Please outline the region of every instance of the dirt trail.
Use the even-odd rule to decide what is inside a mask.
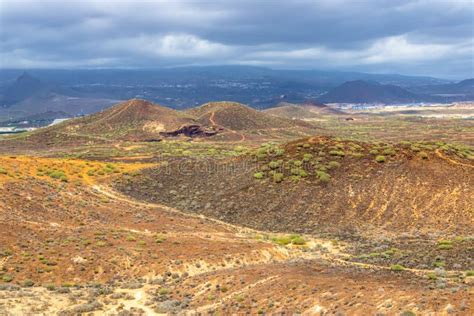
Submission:
[[[243,294],[247,292],[251,289],[257,286],[265,283],[270,282],[278,278],[279,277],[278,275],[274,275],[250,284],[239,290],[234,292],[211,304],[206,305],[198,307],[197,309],[192,310],[192,312],[200,314],[200,313],[204,313],[213,310],[217,308],[223,304],[227,301],[234,299],[237,296]]]
[[[234,142],[236,143],[240,143],[245,141],[246,140],[246,136],[242,133],[224,127],[220,125],[215,122],[215,111],[213,111],[210,116],[209,119],[209,121],[213,127],[218,127],[223,129],[234,134],[239,136],[241,138],[238,140]]]
[[[192,214],[186,213],[171,207],[165,205],[146,202],[137,201],[127,197],[105,186],[96,184],[92,184],[93,190],[106,196],[110,198],[114,199],[135,205],[141,206],[149,208],[159,208],[168,212],[181,214],[189,217],[201,219],[210,221],[223,226],[234,232],[249,234],[250,233],[258,233],[258,231],[248,228],[246,228],[234,225],[215,219],[209,218],[203,215]]]
[[[471,165],[459,162],[443,155],[439,149],[436,149],[435,152],[436,155],[440,158],[452,164],[457,165],[458,165],[470,168],[474,168],[474,165]]]

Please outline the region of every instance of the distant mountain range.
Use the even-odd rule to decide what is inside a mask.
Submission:
[[[346,82],[330,91],[318,99],[319,101],[329,103],[384,103],[388,104],[397,103],[409,103],[421,101],[423,98],[428,99],[428,97],[415,94],[408,91],[398,86],[392,85],[383,85],[376,82],[371,82],[359,80],[357,81],[352,81]]]
[[[58,118],[69,117],[93,113],[98,111],[117,102],[117,100],[104,98],[98,98],[92,95],[75,91],[69,88],[50,83],[46,83],[38,78],[24,72],[12,83],[3,89],[3,93],[0,97],[0,122],[14,122],[22,120],[30,120],[41,121],[43,117],[48,117],[48,120]]]
[[[224,100],[246,104],[258,109],[270,108],[282,102],[301,104],[311,101],[326,102],[363,103],[376,103],[446,102],[474,100],[473,78],[456,83],[438,78],[382,74],[371,74],[348,72],[335,72],[311,70],[274,70],[266,68],[242,66],[214,66],[212,67],[187,67],[151,70],[33,70],[26,72],[19,70],[0,70],[0,121],[18,120],[47,112],[66,113],[70,116],[84,115],[96,112],[122,100],[137,98],[145,99],[176,109],[185,109],[212,101]]]
[[[458,100],[474,100],[474,79],[469,79],[454,84],[432,85],[428,85],[420,87],[415,87],[411,89],[406,89],[399,86],[388,84],[381,84],[377,82],[359,80],[346,82],[335,88],[318,98],[318,101],[328,103],[359,103],[363,104],[368,103],[397,104],[423,102],[446,102]]]

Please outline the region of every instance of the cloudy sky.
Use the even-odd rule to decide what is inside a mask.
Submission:
[[[326,69],[428,75],[450,78],[474,77],[474,6],[472,0],[417,1],[393,0],[326,0],[316,1],[265,0],[149,1],[106,0],[98,1],[46,1],[0,0],[0,68],[142,68],[193,65],[239,64],[288,69]]]

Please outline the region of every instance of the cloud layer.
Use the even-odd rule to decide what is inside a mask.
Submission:
[[[241,0],[237,1],[66,1],[31,1],[1,0],[0,5],[0,68],[13,68],[156,67],[190,65],[228,64],[262,65],[274,68],[327,69],[406,73],[458,78],[474,76],[474,7],[470,0],[442,1],[394,1],[386,0],[346,1],[342,0],[296,1]]]

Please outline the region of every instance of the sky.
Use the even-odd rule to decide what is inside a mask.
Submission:
[[[0,0],[0,68],[153,68],[198,65],[250,65],[281,69],[314,69],[424,75],[455,79],[474,77],[474,0],[415,1],[395,0],[332,0],[292,1],[288,0],[138,1],[121,0],[117,1],[48,1]]]

